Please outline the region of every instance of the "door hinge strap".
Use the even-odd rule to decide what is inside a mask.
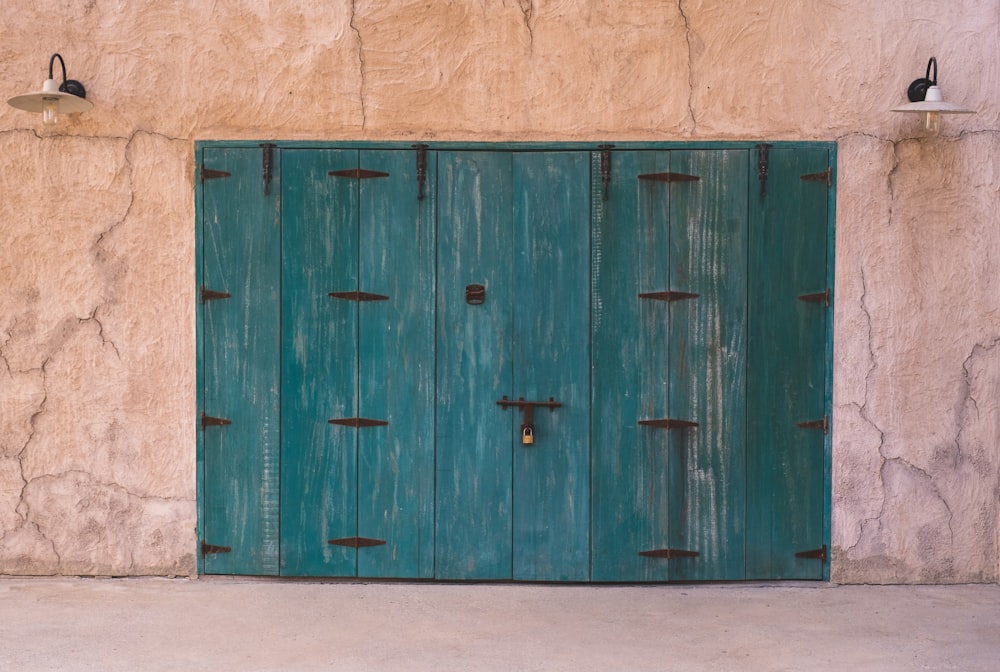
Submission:
[[[829,434],[829,423],[828,416],[824,415],[822,419],[811,421],[799,422],[796,427],[808,429],[818,429],[822,430],[824,435]]]
[[[331,292],[327,295],[331,298],[334,298],[350,300],[361,302],[362,301],[384,301],[389,300],[389,296],[371,293],[356,291],[351,292]]]
[[[611,150],[616,146],[613,144],[600,144],[597,149],[601,150],[600,157],[600,169],[602,188],[602,200],[606,202],[609,198],[609,189],[611,181],[612,168],[611,163]]]
[[[208,555],[211,554],[230,553],[232,549],[230,547],[207,544],[203,539],[201,545],[201,557],[204,558]]]
[[[200,302],[203,304],[211,300],[218,300],[231,298],[231,294],[227,292],[222,292],[208,289],[204,286],[201,286],[200,291]]]
[[[638,179],[643,180],[669,183],[676,182],[691,182],[700,180],[700,176],[691,175],[671,172],[663,172],[659,173],[644,174],[638,175]]]
[[[697,557],[701,554],[699,552],[680,549],[665,548],[638,552],[639,556],[664,559],[671,559],[693,557]]]
[[[276,146],[274,143],[264,143],[259,145],[263,150],[262,162],[263,174],[264,196],[270,195],[270,186],[273,174],[273,153]]]
[[[412,145],[412,148],[416,150],[416,177],[418,184],[418,192],[417,196],[419,202],[424,199],[424,192],[427,175],[427,150],[429,145],[422,143]]]
[[[663,291],[659,292],[641,293],[637,296],[642,299],[666,301],[666,302],[698,298],[701,295],[694,293],[671,291]]]
[[[390,424],[386,421],[372,419],[357,417],[352,418],[346,418],[332,419],[328,420],[329,424],[359,428],[363,427],[384,426]]]
[[[376,539],[359,537],[352,537],[328,540],[328,544],[354,548],[371,547],[385,545],[387,541]]]
[[[663,419],[656,419],[642,420],[638,421],[638,425],[664,429],[673,429],[694,428],[699,426],[697,422],[665,418]]]
[[[390,177],[389,173],[358,168],[335,171],[331,171],[327,174],[332,177],[342,177],[356,179],[368,179],[373,178]]]
[[[805,174],[801,176],[801,180],[825,183],[827,187],[832,187],[832,170],[830,166],[824,171],[819,173]]]
[[[821,548],[812,550],[794,553],[796,558],[809,559],[816,559],[820,560],[825,564],[827,560],[827,546],[824,544]]]
[[[830,289],[828,288],[823,292],[801,295],[797,297],[799,301],[809,302],[824,303],[828,308],[830,304]]]
[[[202,412],[200,420],[201,429],[204,430],[209,426],[226,426],[232,424],[231,420],[224,418],[209,416]]]
[[[203,185],[205,180],[212,179],[216,179],[230,177],[231,173],[225,171],[209,169],[205,167],[203,162],[200,167],[200,180]]]
[[[773,144],[765,143],[761,143],[757,145],[758,153],[758,179],[761,185],[760,196],[764,198],[767,194],[766,189],[766,184],[768,179],[769,163],[769,150]]]

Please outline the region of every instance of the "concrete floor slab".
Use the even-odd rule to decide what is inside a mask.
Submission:
[[[23,672],[39,670],[161,671],[368,670],[441,671],[683,670],[852,671],[934,670],[993,671],[1000,669],[1000,585],[922,586],[840,586],[820,584],[644,586],[600,586],[313,583],[220,578],[184,579],[0,579],[0,670]]]

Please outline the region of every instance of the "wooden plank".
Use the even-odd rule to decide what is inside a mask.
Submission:
[[[664,581],[670,577],[670,564],[638,556],[639,551],[665,546],[669,523],[667,466],[669,452],[668,431],[638,426],[640,420],[667,416],[669,390],[667,303],[638,299],[640,293],[666,290],[669,279],[669,188],[664,184],[637,181],[636,175],[668,170],[668,152],[616,151],[612,154],[612,179],[608,201],[595,200],[593,228],[593,293],[592,306],[593,355],[592,394],[593,400],[592,441],[593,581]],[[593,193],[600,194],[600,184],[594,184]]]
[[[412,150],[361,151],[361,167],[387,176],[360,182],[360,290],[390,297],[387,301],[364,302],[360,307],[359,341],[360,413],[365,417],[387,419],[388,425],[358,431],[358,535],[386,541],[384,545],[359,551],[358,570],[360,577],[433,578],[434,430],[435,366],[435,193],[428,189],[424,199],[417,200],[416,153]],[[428,181],[435,183],[433,162],[428,163]]]
[[[358,416],[358,302],[330,299],[330,292],[358,290],[358,226],[359,208],[358,181],[330,179],[328,170],[358,163],[357,151],[315,150],[281,150],[282,166],[283,237],[282,386],[282,574],[297,576],[355,576],[358,550],[329,544],[327,540],[357,536],[357,438],[362,429],[331,425],[328,419]]]
[[[669,304],[669,402],[671,417],[687,418],[699,423],[695,430],[669,432],[670,529],[665,546],[699,552],[697,558],[678,558],[671,561],[671,580],[738,580],[744,576],[745,421],[746,313],[746,254],[748,219],[747,172],[748,153],[743,150],[671,151],[670,171],[699,175],[699,182],[670,185],[670,287],[698,293],[699,298]]]
[[[818,430],[796,427],[799,422],[821,418],[830,411],[826,391],[826,335],[830,310],[822,304],[798,301],[798,295],[824,290],[827,282],[828,189],[825,184],[801,181],[800,175],[825,171],[830,161],[827,149],[795,149],[772,147],[769,153],[769,173],[766,198],[756,196],[750,236],[748,357],[751,365],[748,381],[747,579],[821,579],[825,570],[821,561],[795,557],[796,552],[822,547],[824,540],[824,434]]]
[[[207,574],[274,574],[278,573],[279,517],[279,347],[280,273],[279,199],[263,195],[260,149],[204,149],[203,157],[210,167],[231,173],[230,178],[206,181],[203,187],[203,216],[202,281],[208,288],[231,293],[231,298],[202,304],[204,387],[201,392],[201,412],[231,420],[231,425],[206,428],[203,433],[204,459],[203,540],[210,545],[231,548],[231,552],[207,554],[202,563]]]
[[[546,400],[552,397],[563,405],[554,411],[536,410],[534,444],[526,447],[519,442],[519,430],[515,431],[513,473],[513,576],[518,580],[589,581],[589,532],[590,310],[590,156],[588,152],[515,153],[513,165],[514,187],[514,249],[510,259],[515,265],[513,284],[514,396],[532,400]]]
[[[437,351],[436,577],[443,579],[509,579],[512,575],[511,554],[512,528],[511,469],[512,431],[517,414],[502,410],[494,403],[504,395],[512,395],[511,342],[512,179],[510,154],[493,152],[442,152],[438,154],[438,242]],[[463,298],[468,284],[480,284],[486,287],[486,301],[480,305],[468,305]]]

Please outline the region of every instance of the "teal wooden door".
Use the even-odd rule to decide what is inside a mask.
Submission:
[[[752,154],[757,165],[766,166],[751,194],[753,207],[749,240],[748,297],[749,307],[747,385],[747,579],[819,579],[825,576],[827,511],[824,482],[829,421],[829,323],[831,302],[828,205],[830,196],[832,162],[828,149],[759,148]]]
[[[743,578],[744,564],[746,298],[748,150],[712,151],[614,152],[607,200],[601,200],[595,219],[593,418],[593,572],[595,581],[729,580]]]
[[[433,198],[417,199],[416,164],[413,151],[283,150],[282,155],[283,236],[282,241],[282,446],[281,573],[286,575],[426,578],[433,575],[433,556],[434,242]]]
[[[203,180],[202,252],[200,297],[202,333],[201,409],[200,426],[203,447],[204,481],[201,551],[205,573],[270,575],[278,572],[279,533],[280,405],[280,203],[276,193],[265,194],[261,186],[261,151],[245,149],[205,149],[201,169]]]
[[[439,277],[438,310],[437,577],[451,579],[495,579],[579,581],[589,580],[590,198],[590,157],[586,152],[440,152],[439,157]],[[524,409],[496,404],[504,400],[553,401],[561,406],[534,408],[534,444],[522,443]],[[483,298],[471,298],[481,286]]]

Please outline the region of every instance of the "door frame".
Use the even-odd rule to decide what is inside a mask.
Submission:
[[[389,150],[412,149],[417,145],[411,141],[344,141],[332,140],[288,141],[259,139],[255,140],[199,140],[195,142],[193,174],[194,184],[195,234],[195,281],[191,297],[196,327],[196,411],[192,420],[195,426],[196,446],[196,503],[197,513],[195,554],[198,574],[205,574],[205,564],[200,545],[204,534],[205,458],[204,435],[199,426],[203,405],[202,391],[205,385],[204,330],[197,289],[203,284],[203,183],[200,172],[205,149],[259,149],[267,144],[275,149],[337,149],[360,150],[385,149]],[[616,150],[692,150],[741,149],[752,151],[764,144],[772,148],[805,149],[825,149],[830,155],[830,184],[827,213],[827,284],[831,293],[831,308],[835,286],[836,192],[838,176],[837,143],[830,141],[640,141],[616,142],[599,140],[587,142],[426,142],[427,150],[476,151],[600,151],[604,146]],[[824,436],[823,534],[826,548],[830,548],[832,511],[832,430]],[[833,375],[834,313],[832,308],[826,322],[825,356],[826,364],[825,392],[833,426]],[[822,581],[829,581],[831,557],[823,563]],[[753,190],[757,175],[753,170],[748,190]]]

